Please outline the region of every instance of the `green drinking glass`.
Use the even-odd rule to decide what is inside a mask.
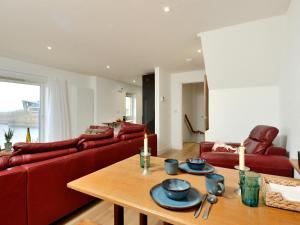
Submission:
[[[240,180],[241,194],[242,202],[246,205],[252,207],[257,207],[259,202],[259,198],[260,182],[260,174],[253,172],[245,172],[245,173],[244,177]]]

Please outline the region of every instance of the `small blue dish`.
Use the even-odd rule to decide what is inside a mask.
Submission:
[[[197,170],[202,170],[205,166],[205,160],[200,158],[189,158],[191,159],[187,159],[186,162],[190,168],[190,169]]]
[[[179,201],[168,198],[165,193],[164,189],[161,184],[157,184],[159,185],[155,185],[150,191],[150,194],[153,200],[160,206],[167,209],[172,210],[183,210],[195,207],[196,206],[201,202],[202,196],[193,186],[187,196],[183,199]]]
[[[167,179],[162,182],[162,183],[166,196],[171,199],[176,200],[180,200],[186,197],[188,194],[191,188],[191,184],[187,181],[179,179]]]

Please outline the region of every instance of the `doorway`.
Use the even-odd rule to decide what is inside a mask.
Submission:
[[[190,143],[198,143],[205,140],[205,133],[204,135],[205,127],[205,107],[204,86],[204,82],[199,82],[197,83],[186,83],[182,84],[182,116],[183,114],[182,121],[182,136],[183,144]]]

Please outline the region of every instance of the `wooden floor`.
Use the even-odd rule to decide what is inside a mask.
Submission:
[[[74,225],[83,219],[88,219],[94,222],[98,223],[102,225],[113,225],[113,206],[111,203],[103,201],[96,201],[78,210],[69,216],[64,218],[52,225]],[[184,143],[182,150],[170,150],[159,156],[161,157],[168,158],[174,158],[182,161],[188,158],[194,157],[198,157],[199,153],[199,144],[193,143]],[[139,214],[134,210],[125,208],[124,217],[125,215],[125,225],[139,225]],[[163,225],[163,223],[157,219],[153,217],[148,217],[148,225]]]

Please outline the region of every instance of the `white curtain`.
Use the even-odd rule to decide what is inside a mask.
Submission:
[[[49,79],[49,80],[46,86],[46,103],[45,118],[46,116],[45,125],[45,139],[47,142],[64,140],[71,138],[71,125],[70,110],[68,94],[68,86],[66,80],[54,79]]]

